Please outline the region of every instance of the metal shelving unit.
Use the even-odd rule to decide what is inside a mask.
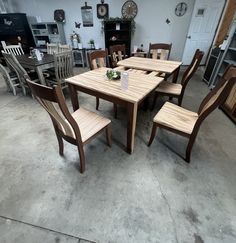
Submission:
[[[236,66],[236,20],[235,20],[232,25],[229,35],[227,43],[225,46],[225,48],[221,49],[221,53],[218,57],[208,83],[209,87],[212,88],[215,86],[222,76],[226,68],[229,64],[234,64],[232,65]],[[234,85],[226,101],[221,107],[221,108],[236,124],[236,85]]]
[[[227,43],[220,51],[217,61],[213,70],[210,78],[208,84],[211,87],[209,88],[213,88],[219,80],[221,76],[222,76],[224,72],[226,67],[230,64],[236,65],[236,21],[234,21],[231,28],[227,42]]]

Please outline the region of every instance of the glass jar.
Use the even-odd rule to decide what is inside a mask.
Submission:
[[[124,71],[121,75],[121,89],[126,90],[128,89],[129,77],[129,73],[125,71],[125,73]]]

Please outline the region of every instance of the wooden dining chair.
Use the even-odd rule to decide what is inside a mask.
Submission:
[[[150,43],[149,45],[149,49],[148,56],[149,58],[165,60],[168,60],[169,58],[172,46],[172,42],[171,44],[161,43]]]
[[[189,138],[188,145],[187,145],[185,158],[186,162],[190,162],[191,151],[200,127],[205,118],[214,110],[219,106],[224,103],[230,92],[233,86],[236,82],[236,67],[230,65],[226,70],[220,81],[217,84],[212,91],[209,92],[207,96],[203,99],[197,112],[193,112],[188,110],[167,101],[156,115],[153,120],[153,125],[151,135],[148,144],[149,147],[152,143],[156,133],[157,127],[163,128],[172,132],[183,136]]]
[[[20,43],[17,44],[19,45],[6,45],[5,41],[1,41],[1,42],[4,52],[13,54],[14,55],[23,55],[24,53],[24,52]]]
[[[0,65],[0,72],[6,84],[8,91],[12,91],[13,95],[16,95],[17,94],[16,89],[16,87],[21,87],[21,86],[18,79],[17,75],[15,73],[9,72],[8,71],[1,63]]]
[[[52,121],[58,142],[59,146],[59,154],[63,155],[64,146],[63,145],[63,139],[68,142],[77,146],[78,151],[80,159],[80,172],[83,173],[85,169],[85,156],[83,147],[99,134],[104,131],[106,132],[106,137],[108,145],[111,147],[111,121],[108,119],[86,109],[80,108],[71,114],[68,109],[65,100],[64,96],[61,89],[59,85],[53,87],[49,87],[37,84],[27,79],[28,84],[34,96],[48,113]]]
[[[91,51],[87,53],[88,57],[89,65],[90,69],[92,70],[96,69],[100,67],[110,67],[108,59],[108,50],[106,49],[104,50],[99,50]]]
[[[27,95],[27,92],[28,86],[25,80],[26,75],[28,78],[29,76],[29,74],[27,72],[21,65],[18,61],[15,55],[10,53],[5,53],[7,52],[2,51],[2,54],[6,61],[6,62],[16,74],[21,88],[24,95]],[[34,82],[39,82],[39,80],[38,79],[34,77]]]
[[[185,90],[188,83],[196,71],[200,64],[204,53],[198,49],[197,49],[190,64],[183,74],[182,79],[180,84],[175,83],[166,81],[161,82],[160,84],[155,91],[154,96],[152,107],[152,111],[154,109],[156,102],[157,98],[159,95],[173,97],[178,99],[178,105],[181,106]]]
[[[112,67],[114,68],[117,67],[118,60],[119,61],[120,61],[126,58],[126,49],[125,44],[121,44],[123,45],[114,45],[110,46],[110,51]]]
[[[52,86],[55,85],[59,85],[62,89],[67,87],[65,80],[65,79],[73,76],[73,61],[72,52],[70,49],[69,51],[65,51],[60,53],[54,53],[54,62],[55,78],[49,77],[50,78],[46,81]]]
[[[47,48],[47,54],[51,54],[58,53],[58,44],[56,43],[48,43],[46,44]]]
[[[146,74],[147,72],[142,70],[134,69],[128,69],[126,70],[125,67],[121,66],[117,66],[117,63],[122,60],[126,58],[126,49],[125,44],[121,45],[116,45],[110,46],[110,52],[112,64],[112,66],[115,70],[119,71],[128,71],[130,73]]]
[[[102,67],[109,67],[108,54],[108,50],[106,49],[104,50],[98,50],[92,51],[87,53],[88,57],[89,65],[90,69],[93,70]],[[99,99],[100,98],[96,97],[96,110],[98,110],[99,106]]]

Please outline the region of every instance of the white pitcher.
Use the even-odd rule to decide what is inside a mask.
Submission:
[[[35,55],[38,61],[41,61],[42,59],[42,53],[40,53],[40,51],[36,49],[35,51]]]

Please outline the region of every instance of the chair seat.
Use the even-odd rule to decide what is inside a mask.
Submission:
[[[94,135],[104,128],[112,121],[95,113],[87,110],[83,108],[79,108],[78,110],[73,113],[72,112],[72,116],[78,124],[78,125],[80,129],[82,140],[82,142],[85,142]]]
[[[185,109],[172,103],[168,102],[167,101],[156,115],[153,120],[154,122],[169,128],[180,131],[186,134],[191,134],[193,130],[195,124],[198,118],[198,114],[194,112]]]
[[[162,81],[164,82],[161,82],[159,86],[157,87],[156,92],[169,94],[178,96],[179,95],[181,94],[182,86],[181,84],[171,83],[166,81]]]

